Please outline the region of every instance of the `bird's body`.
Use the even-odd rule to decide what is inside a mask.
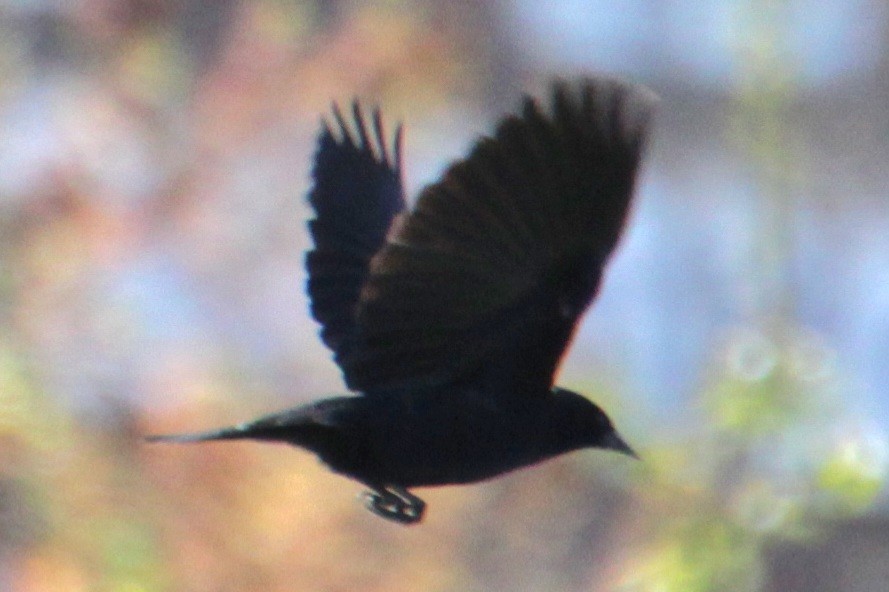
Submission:
[[[533,99],[526,98],[521,114],[502,119],[493,137],[480,140],[467,158],[452,165],[439,182],[424,189],[411,213],[406,212],[400,178],[401,128],[389,150],[378,111],[374,112],[372,134],[357,103],[353,105],[354,132],[335,106],[339,139],[325,123],[320,138],[309,199],[317,215],[309,225],[315,246],[306,259],[313,316],[322,324],[322,341],[332,349],[349,387],[360,395],[326,399],[228,428],[203,433],[152,437],[156,440],[185,442],[238,439],[286,442],[312,451],[333,470],[370,486],[366,505],[378,515],[406,524],[420,521],[425,504],[406,488],[476,482],[579,448],[596,447],[632,454],[600,408],[579,394],[552,385],[555,372],[580,317],[597,293],[604,265],[617,242],[625,220],[653,96],[645,89],[610,80],[581,80],[578,84],[554,84],[551,114],[544,114]]]
[[[597,442],[583,439],[587,426],[582,421],[583,415],[575,411],[591,404],[579,395],[560,389],[554,395],[529,397],[522,406],[512,403],[508,397],[491,396],[472,385],[449,385],[444,387],[384,393],[379,396],[348,396],[329,398],[257,419],[248,423],[210,432],[167,437],[181,441],[248,439],[286,442],[311,450],[334,471],[368,484],[395,484],[406,487],[464,484],[482,480]],[[549,397],[570,400],[555,406]]]

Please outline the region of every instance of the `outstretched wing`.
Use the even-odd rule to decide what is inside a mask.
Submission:
[[[310,298],[312,316],[322,324],[321,336],[325,344],[334,351],[337,360],[346,355],[351,338],[355,332],[355,314],[361,288],[368,276],[370,259],[381,249],[393,218],[405,208],[401,177],[401,126],[397,128],[391,148],[387,146],[379,110],[373,112],[371,133],[358,102],[352,104],[353,131],[345,120],[337,105],[332,106],[337,133],[325,122],[319,137],[313,172],[314,185],[307,197],[317,216],[308,224],[315,247],[305,256],[308,275],[307,291]]]
[[[350,387],[366,391],[459,380],[491,381],[499,391],[546,392],[579,318],[596,294],[604,264],[617,243],[628,209],[640,153],[655,98],[649,90],[612,80],[593,79],[553,85],[550,109],[545,113],[535,100],[526,96],[521,113],[501,120],[493,137],[480,139],[467,158],[450,166],[440,181],[424,189],[413,211],[399,224],[371,264],[371,274],[361,292],[357,312],[358,332],[355,345],[339,360]]]

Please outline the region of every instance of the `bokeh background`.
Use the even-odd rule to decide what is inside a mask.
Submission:
[[[0,590],[38,592],[123,591],[612,591],[655,592],[884,590],[889,577],[889,517],[884,490],[889,452],[889,4],[882,0],[451,1],[143,0],[0,0]],[[646,83],[663,97],[628,232],[610,267],[599,303],[585,321],[559,381],[603,404],[644,459],[641,463],[594,452],[576,453],[483,485],[418,491],[431,504],[424,525],[406,529],[369,515],[355,499],[360,487],[328,472],[310,456],[284,447],[239,443],[185,447],[144,445],[145,433],[212,428],[344,389],[306,309],[302,256],[307,246],[305,194],[318,123],[332,101],[359,96],[406,124],[406,183],[413,196],[526,92],[541,93],[551,78],[599,72]]]

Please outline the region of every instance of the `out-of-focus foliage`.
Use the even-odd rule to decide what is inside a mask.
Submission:
[[[0,5],[0,544],[0,589],[15,592],[273,590],[600,590],[709,592],[772,589],[782,571],[770,550],[830,542],[836,523],[866,524],[887,478],[887,424],[866,416],[858,370],[870,367],[868,352],[848,352],[846,327],[880,327],[882,285],[850,286],[849,277],[881,277],[879,251],[889,208],[836,172],[867,181],[870,119],[850,117],[827,131],[810,103],[850,102],[842,82],[814,91],[821,78],[794,57],[811,45],[840,64],[854,43],[823,50],[829,31],[801,44],[797,31],[832,19],[802,2],[695,3],[694,15],[674,2],[605,10],[600,2],[570,2],[543,15],[528,2],[219,0],[85,0],[71,3],[9,2]],[[222,425],[343,389],[306,309],[301,258],[306,245],[304,194],[318,121],[333,99],[348,101],[354,94],[382,105],[388,122],[406,119],[408,187],[430,178],[524,88],[538,91],[550,76],[575,74],[583,54],[583,72],[609,70],[647,82],[666,96],[623,253],[634,269],[612,269],[590,322],[603,342],[579,336],[563,380],[604,404],[643,458],[642,463],[593,453],[571,455],[482,485],[422,491],[430,505],[426,522],[409,530],[380,520],[360,507],[357,485],[327,472],[308,455],[282,447],[238,443],[174,447],[146,446],[141,435]],[[818,171],[809,152],[857,135],[865,142],[854,158]],[[732,84],[726,84],[725,61],[713,54],[713,78],[700,81],[707,57],[680,49],[730,38]],[[729,177],[742,195],[698,190],[672,196],[684,183],[711,188],[726,154],[716,137],[735,155]],[[553,39],[576,45],[593,33],[592,49],[566,47],[568,67],[554,72]],[[823,232],[845,217],[862,217],[856,240]],[[687,33],[701,6],[713,16],[712,39]],[[801,245],[849,256],[817,266],[797,253]],[[861,0],[842,7],[875,16],[877,5]],[[660,382],[626,369],[665,368]],[[871,564],[889,560],[889,548],[874,547]],[[639,385],[654,383],[676,392],[643,392]],[[712,235],[720,250],[694,239]]]
[[[701,402],[709,428],[694,439],[654,450],[652,460],[633,483],[633,492],[655,511],[637,541],[641,554],[630,559],[621,582],[630,590],[759,590],[763,584],[765,547],[782,542],[802,542],[824,536],[822,523],[861,513],[871,505],[885,480],[886,458],[885,441],[869,441],[860,426],[835,424],[842,415],[836,396],[836,378],[830,368],[820,368],[824,354],[801,336],[784,335],[782,341],[749,330],[729,338],[714,373],[712,385],[704,390]]]

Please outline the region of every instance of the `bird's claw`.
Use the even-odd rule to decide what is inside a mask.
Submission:
[[[362,496],[365,507],[378,516],[406,525],[418,523],[422,518],[426,503],[414,496],[405,499],[387,490],[380,491],[369,491],[363,492]]]

